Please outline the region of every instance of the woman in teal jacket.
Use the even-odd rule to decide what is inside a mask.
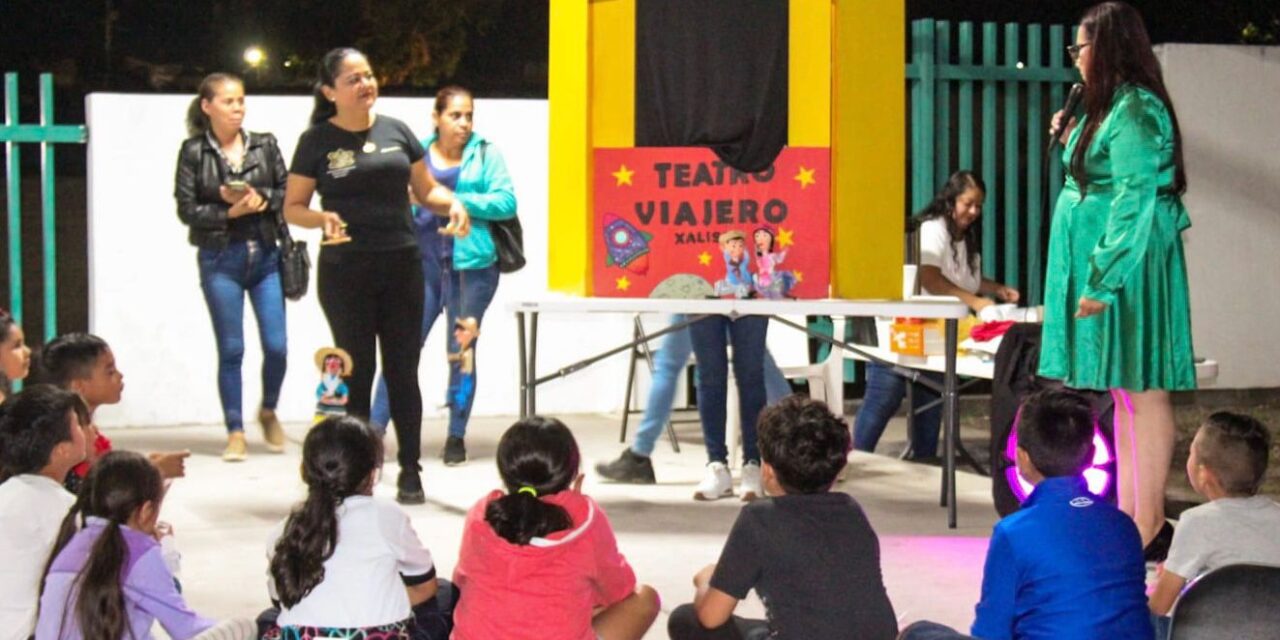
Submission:
[[[449,434],[442,454],[445,464],[456,465],[466,461],[464,437],[476,391],[475,340],[468,322],[464,331],[455,330],[461,318],[474,318],[478,327],[497,289],[499,274],[494,244],[489,227],[491,221],[511,219],[516,216],[516,199],[505,161],[495,145],[473,132],[473,98],[468,89],[450,85],[438,91],[432,116],[436,133],[422,142],[427,149],[427,167],[439,185],[431,193],[425,206],[432,211],[414,210],[422,256],[426,291],[422,332],[423,343],[442,310],[446,311],[449,332],[449,354],[471,349],[470,358],[450,358],[449,388],[445,399],[450,409]],[[457,207],[473,214],[471,232],[461,239],[450,236],[434,212],[445,213]],[[390,417],[384,384],[380,379],[372,413],[372,422],[383,430]],[[459,338],[470,343],[460,345]]]

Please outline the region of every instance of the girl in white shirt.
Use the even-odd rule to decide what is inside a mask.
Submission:
[[[269,536],[269,592],[282,608],[268,637],[288,639],[327,637],[349,637],[386,639],[443,640],[448,634],[447,614],[440,611],[436,598],[439,586],[431,556],[418,537],[407,515],[396,503],[372,496],[383,457],[382,442],[372,428],[354,417],[330,416],[311,428],[304,442],[302,473],[309,495]]]

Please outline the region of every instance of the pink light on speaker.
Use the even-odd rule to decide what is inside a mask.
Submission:
[[[1112,482],[1112,475],[1109,469],[1113,461],[1112,447],[1103,437],[1096,424],[1093,442],[1095,450],[1089,467],[1081,472],[1090,492],[1100,497],[1105,496]],[[1020,418],[1020,413],[1015,419],[1007,440],[1005,455],[1012,464],[1005,469],[1006,480],[1019,502],[1024,501],[1034,488],[1019,472],[1016,465],[1017,429]]]

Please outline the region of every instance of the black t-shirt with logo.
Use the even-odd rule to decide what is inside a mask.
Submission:
[[[326,121],[313,125],[301,135],[291,163],[290,172],[315,179],[323,210],[337,212],[348,225],[346,230],[352,242],[325,247],[325,251],[382,251],[417,247],[407,190],[411,165],[424,157],[425,151],[408,126],[398,119],[379,115],[370,129],[358,132],[348,131]]]
[[[754,501],[742,508],[730,533],[709,585],[741,601],[754,587],[765,605],[771,637],[786,640],[891,640],[897,636],[897,622],[883,582],[878,538],[858,503],[848,494],[837,492],[786,496]]]

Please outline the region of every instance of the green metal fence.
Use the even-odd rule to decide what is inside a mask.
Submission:
[[[51,74],[40,74],[39,79],[39,124],[19,124],[19,86],[17,73],[5,73],[4,78],[4,124],[0,126],[0,141],[5,145],[8,243],[9,309],[20,324],[24,313],[21,167],[19,143],[34,143],[40,145],[42,228],[43,340],[47,341],[57,334],[57,267],[55,221],[55,182],[54,145],[62,143],[83,144],[88,140],[84,125],[59,125],[54,123],[53,81]]]
[[[952,172],[962,169],[976,170],[988,186],[982,225],[983,275],[1019,288],[1028,304],[1042,302],[1044,234],[1043,199],[1053,202],[1062,184],[1062,166],[1056,159],[1049,164],[1049,192],[1042,192],[1042,173],[1049,115],[1061,107],[1068,84],[1080,80],[1064,49],[1074,31],[1064,24],[1052,26],[984,23],[979,25],[926,19],[911,22],[909,61],[906,67],[910,106],[909,182],[911,209],[918,212]]]

